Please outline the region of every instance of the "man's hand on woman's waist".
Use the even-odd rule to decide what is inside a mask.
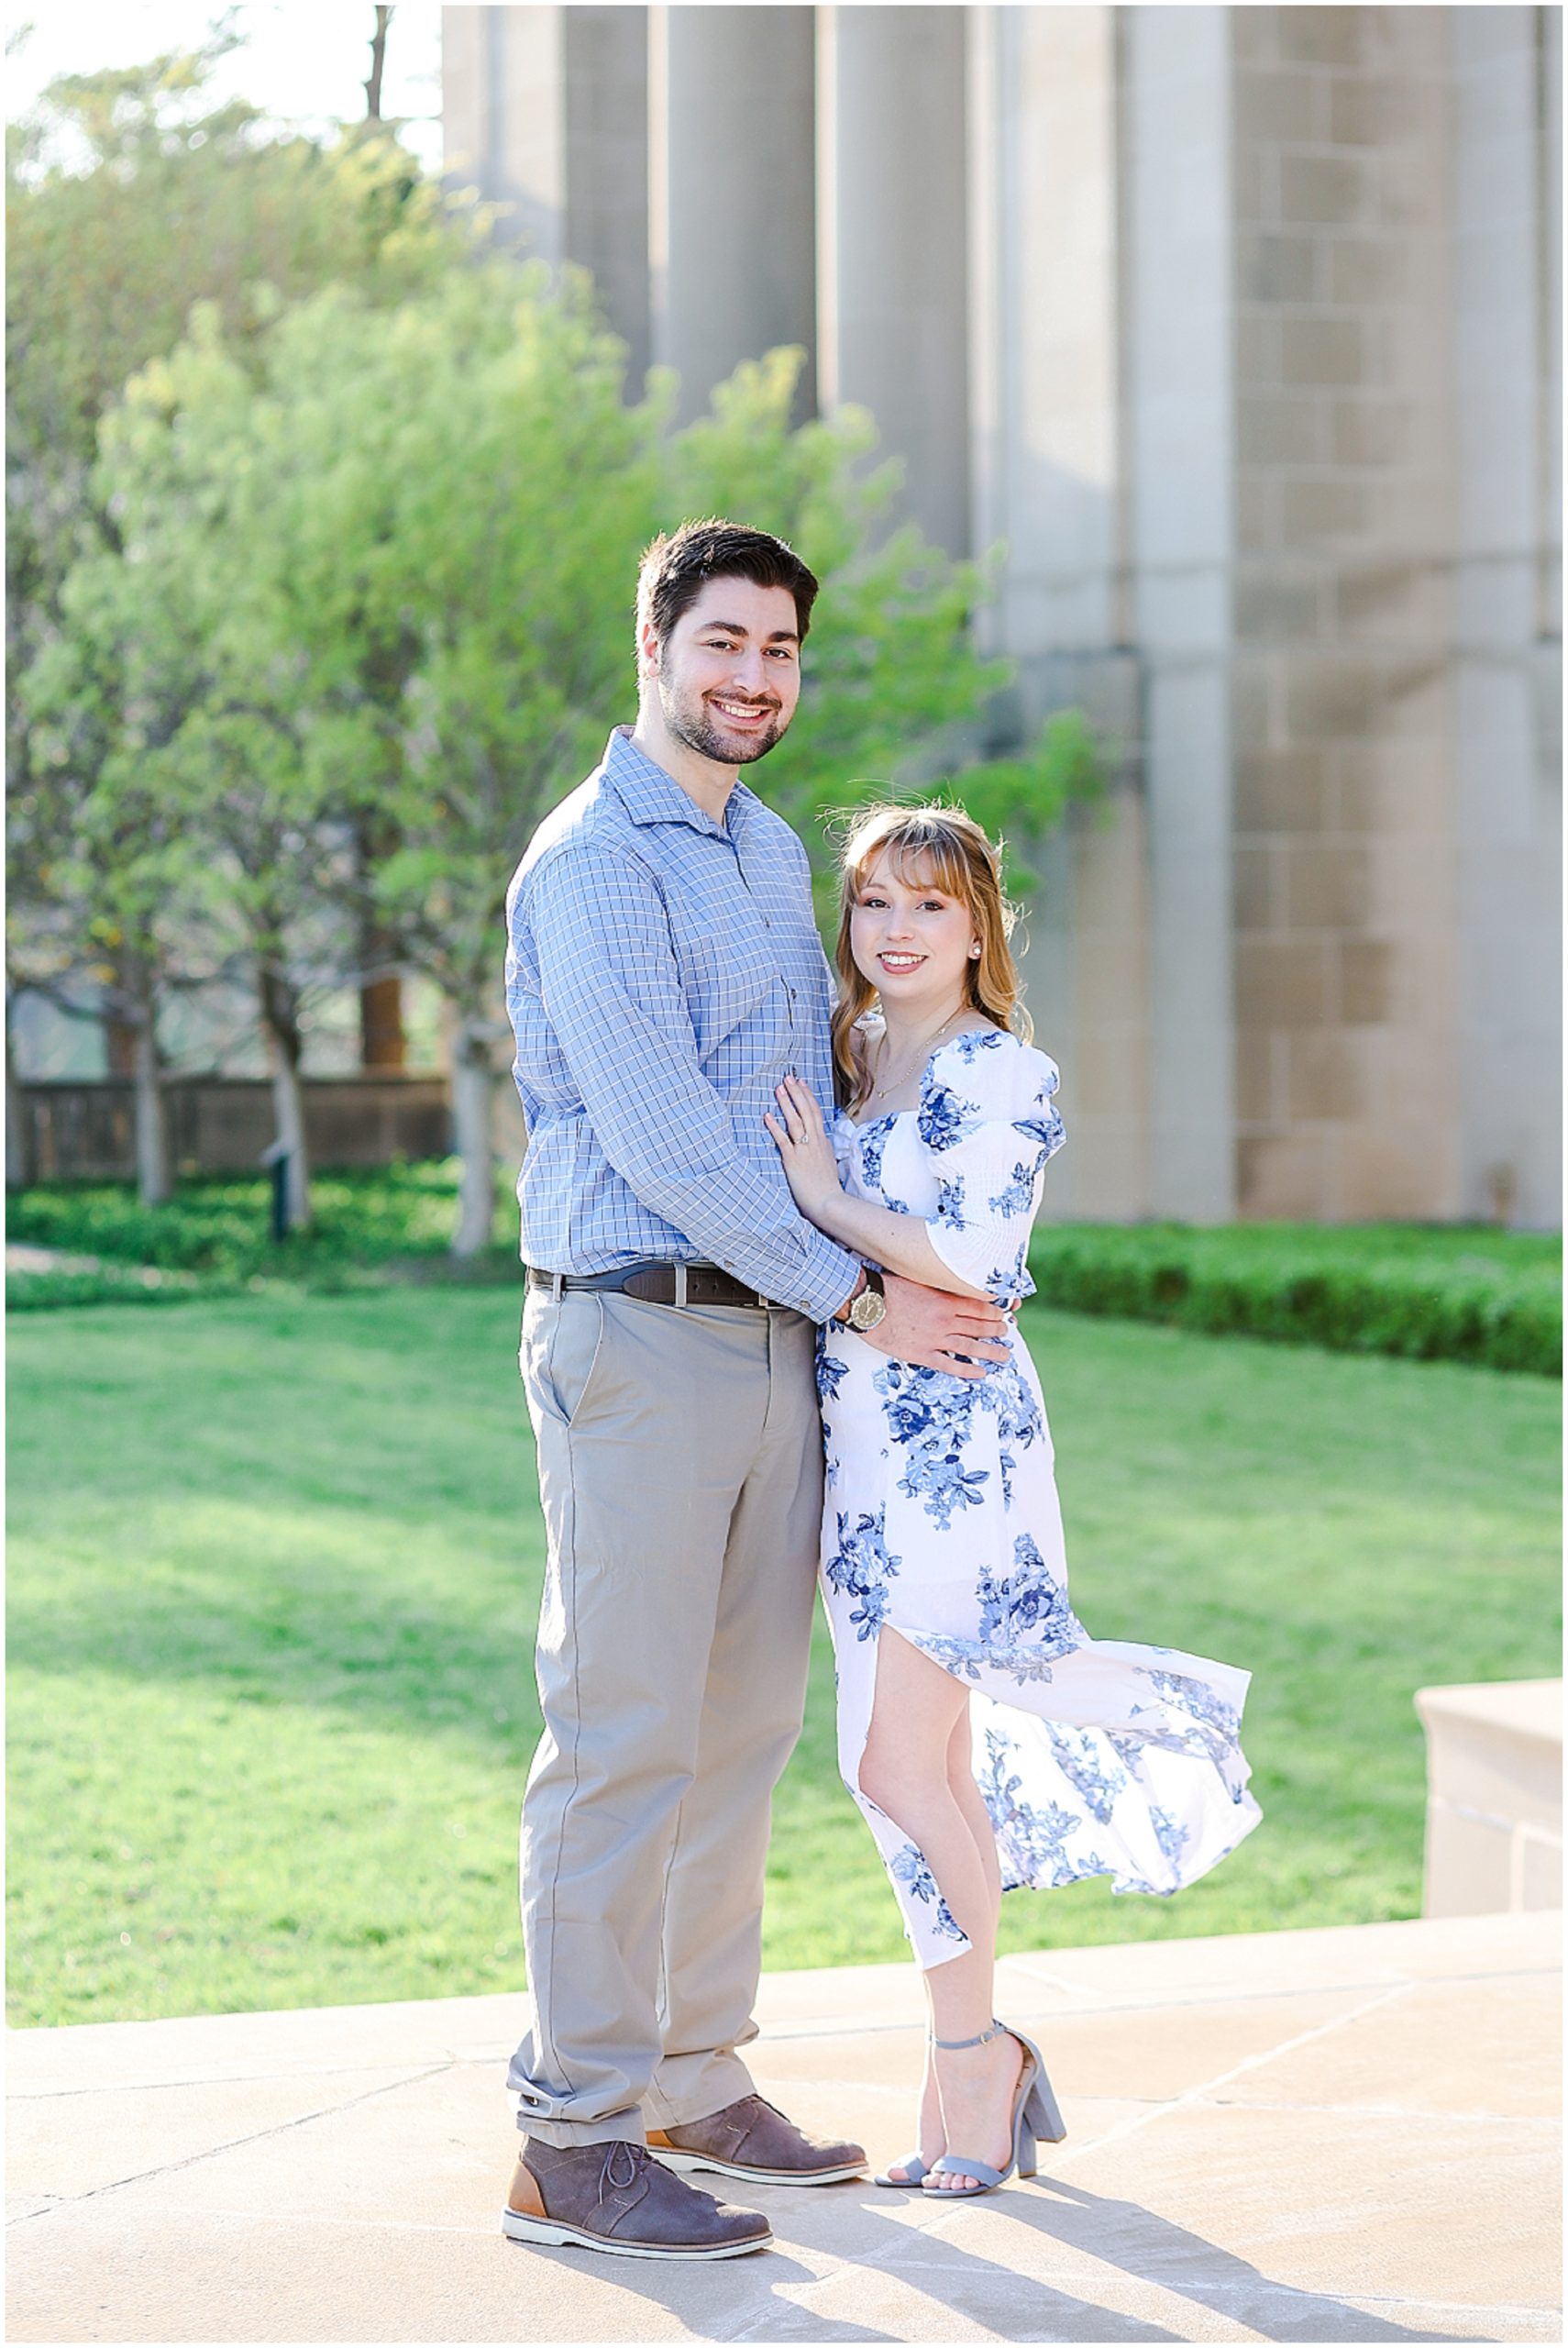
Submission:
[[[972,1380],[983,1377],[988,1365],[1010,1358],[1010,1320],[999,1308],[982,1299],[965,1297],[930,1288],[889,1272],[883,1276],[888,1311],[875,1328],[862,1333],[865,1342],[891,1357]],[[864,1273],[834,1319],[841,1324],[866,1281]]]

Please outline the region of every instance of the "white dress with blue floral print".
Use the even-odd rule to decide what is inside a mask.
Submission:
[[[823,1331],[818,1365],[827,1460],[822,1577],[837,1659],[840,1765],[886,1862],[919,1964],[933,1967],[969,1948],[920,1849],[859,1789],[858,1773],[871,1714],[878,1637],[892,1629],[970,1687],[975,1776],[996,1832],[1003,1888],[1049,1887],[1106,1874],[1116,1890],[1167,1894],[1196,1879],[1235,1847],[1259,1819],[1238,1736],[1248,1673],[1167,1648],[1091,1639],[1071,1609],[1051,1442],[1034,1363],[1014,1326],[1010,1357],[976,1382],[893,1360],[837,1323]],[[1058,1073],[1049,1058],[998,1029],[958,1035],[930,1058],[917,1107],[856,1125],[841,1113],[833,1130],[842,1179],[849,1193],[925,1221],[934,1250],[959,1278],[1005,1304],[1032,1292],[1024,1257],[1047,1160],[1066,1137],[1054,1102]]]

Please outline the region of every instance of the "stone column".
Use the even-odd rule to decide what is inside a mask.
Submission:
[[[648,273],[647,11],[638,6],[447,6],[442,11],[443,92],[447,179],[501,206],[500,235],[555,266],[566,261],[591,271],[604,319],[628,346],[628,391],[639,395],[649,358]]]
[[[1449,586],[1453,525],[1448,262],[1448,9],[1244,6],[1233,12],[1236,93],[1238,516],[1235,857],[1241,1209],[1256,1215],[1446,1217],[1458,1209],[1458,1138],[1466,1113],[1455,1085],[1452,701]]]
[[[1031,737],[1052,708],[1082,705],[1118,764],[1110,810],[1074,821],[1046,847],[1043,881],[1029,908],[1028,998],[1041,1044],[1059,1060],[1073,1146],[1051,1170],[1044,1211],[1048,1216],[1132,1217],[1148,1212],[1148,989],[1143,804],[1139,777],[1136,659],[1118,643],[1123,484],[1119,297],[1118,12],[1112,6],[1003,6],[969,10],[970,401],[975,548],[1006,550],[999,601],[981,615],[986,644],[1016,662],[1018,724]]]
[[[1027,657],[1047,650],[1100,650],[1114,640],[1119,489],[1117,12],[1111,6],[999,6],[968,11],[970,103],[970,400],[976,550],[1004,543],[1010,555],[999,610],[998,648]],[[839,15],[881,17],[883,10],[850,10]]]
[[[818,8],[819,358],[823,408],[859,403],[874,413],[886,449],[902,458],[906,476],[900,509],[950,553],[964,554],[969,546],[966,181],[965,16],[961,6],[822,6]],[[758,13],[789,17],[809,12],[777,8]]]
[[[1561,27],[1556,9],[1463,6],[1451,11],[1454,138],[1453,345],[1457,497],[1454,609],[1458,1025],[1449,1108],[1460,1130],[1459,1205],[1462,1213],[1551,1225],[1561,1213],[1561,1124],[1557,1091],[1547,1073],[1559,1064],[1560,733],[1551,717],[1557,687],[1556,611],[1541,609],[1542,583],[1555,581],[1558,560],[1555,271],[1550,266],[1560,129],[1551,117],[1557,80],[1539,39],[1538,19]]]
[[[1125,140],[1129,249],[1126,268],[1127,460],[1131,474],[1128,536],[1133,631],[1144,661],[1144,765],[1148,825],[1150,1127],[1149,1201],[1155,1212],[1195,1221],[1223,1220],[1234,1212],[1234,1024],[1231,914],[1231,582],[1234,508],[1231,10],[1204,6],[1125,9]]]
[[[644,6],[573,5],[565,7],[566,258],[592,273],[604,317],[628,347],[628,390],[639,393],[651,358],[648,242],[648,10]]]
[[[475,186],[485,202],[502,206],[501,234],[554,264],[565,257],[566,149],[565,91],[567,6],[537,4],[524,6],[447,6],[442,11],[443,103],[446,176],[458,185]]]
[[[795,402],[799,419],[815,411],[815,169],[813,130],[813,10],[805,6],[683,6],[649,8],[649,217],[654,356],[680,376],[679,413],[683,421],[703,413],[712,389],[740,364],[780,345],[800,345],[807,355]]]

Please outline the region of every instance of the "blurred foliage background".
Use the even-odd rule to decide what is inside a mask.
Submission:
[[[313,1211],[299,1068],[312,994],[390,967],[428,978],[447,1007],[463,1191],[458,1250],[484,1246],[494,1205],[489,1134],[506,879],[540,815],[595,765],[611,722],[633,713],[632,610],[638,556],[657,532],[695,514],[728,512],[788,537],[823,578],[801,714],[767,770],[766,791],[828,869],[822,815],[846,800],[956,776],[979,820],[1028,846],[1102,783],[1101,758],[1080,714],[1063,711],[1021,752],[987,756],[985,715],[1010,672],[977,653],[973,624],[991,576],[889,523],[896,469],[874,462],[875,429],[863,412],[790,426],[800,351],[775,350],[715,390],[709,415],[678,431],[669,378],[627,385],[624,350],[599,325],[589,282],[507,257],[480,206],[443,195],[381,122],[359,124],[331,148],[273,134],[245,106],[204,105],[208,53],[59,83],[8,144],[11,593],[8,990],[50,988],[62,1002],[83,976],[136,1035],[141,1196],[152,1204],[173,1187],[161,1134],[160,1013],[173,991],[243,973],[273,1080],[296,1224]],[[72,126],[72,161],[48,161],[50,115]]]

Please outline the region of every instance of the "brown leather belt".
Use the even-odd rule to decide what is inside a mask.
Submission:
[[[645,1261],[597,1275],[584,1276],[558,1274],[531,1267],[527,1269],[527,1286],[558,1294],[566,1290],[584,1290],[627,1294],[635,1300],[676,1307],[723,1306],[767,1311],[772,1301],[747,1288],[716,1266],[706,1264],[674,1264],[663,1261]]]

